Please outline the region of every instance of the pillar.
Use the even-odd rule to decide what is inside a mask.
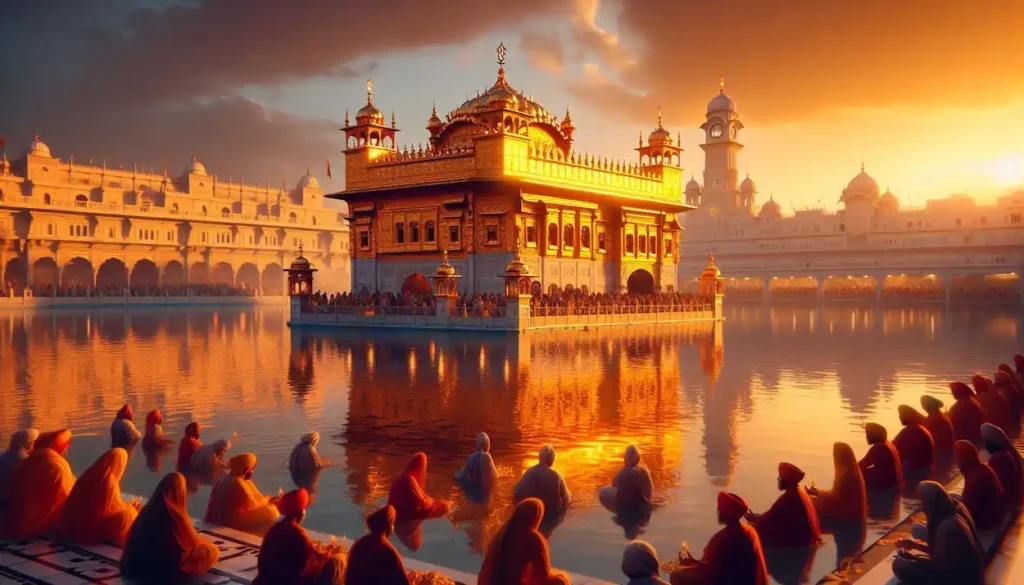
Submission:
[[[824,297],[824,287],[825,279],[817,277],[814,278],[816,285],[817,300],[819,304],[823,301]]]

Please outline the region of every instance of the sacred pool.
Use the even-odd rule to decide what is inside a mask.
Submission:
[[[993,370],[1021,346],[1018,313],[987,309],[725,306],[725,321],[515,334],[392,330],[289,328],[287,307],[11,311],[0,313],[0,422],[4,441],[12,428],[71,428],[76,435],[68,457],[79,474],[109,446],[109,423],[122,403],[131,403],[139,421],[152,407],[163,410],[165,431],[177,440],[188,421],[202,422],[204,443],[230,437],[234,453],[250,451],[260,456],[255,478],[265,493],[292,486],[284,461],[301,435],[312,429],[321,432],[320,454],[335,463],[322,472],[307,527],[352,538],[363,533],[363,514],[385,500],[390,480],[417,450],[429,454],[427,492],[455,502],[451,518],[424,522],[420,531],[400,531],[393,540],[403,555],[466,571],[478,570],[485,545],[511,511],[511,488],[545,443],[557,448],[556,468],[564,474],[575,500],[569,514],[550,536],[552,558],[558,568],[619,582],[622,544],[641,534],[669,559],[685,540],[698,552],[716,530],[715,494],[725,487],[744,496],[756,511],[764,511],[776,497],[776,464],[784,459],[800,466],[823,487],[832,482],[832,442],[846,441],[861,455],[866,451],[861,424],[873,420],[898,430],[897,404],[917,405],[923,392],[947,398],[947,381]],[[637,443],[654,478],[659,505],[648,521],[619,522],[597,502],[597,491],[620,469],[624,448]],[[467,501],[452,478],[482,430],[490,434],[493,455],[503,476],[488,506]],[[814,581],[877,538],[891,522],[871,521],[866,534],[826,535],[827,544],[788,569]],[[126,492],[147,495],[174,463],[175,448],[160,461],[148,461],[140,449],[133,456],[122,485]],[[188,502],[192,515],[201,518],[210,490],[205,486]]]

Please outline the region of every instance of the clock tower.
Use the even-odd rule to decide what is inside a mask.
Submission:
[[[737,154],[744,146],[737,141],[738,133],[744,127],[737,114],[735,102],[725,94],[723,81],[720,91],[708,104],[705,123],[699,128],[705,131],[705,142],[699,146],[705,151],[704,185],[704,201],[713,201],[717,204],[719,212],[736,210],[741,207],[737,162]]]

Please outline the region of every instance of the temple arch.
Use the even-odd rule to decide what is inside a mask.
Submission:
[[[200,261],[192,264],[191,268],[189,269],[188,282],[194,284],[205,284],[209,283],[209,279],[210,273],[208,265],[204,262]]]
[[[284,291],[283,280],[283,269],[278,263],[269,263],[263,270],[261,276],[261,284],[263,294],[277,296],[282,295]]]
[[[259,290],[260,286],[260,279],[261,275],[257,266],[248,262],[242,264],[239,268],[235,277],[237,287],[253,290]]]
[[[401,294],[424,295],[429,295],[432,291],[429,281],[420,272],[415,272],[408,276],[404,281],[401,290]]]
[[[94,270],[92,264],[89,260],[79,257],[75,257],[68,262],[64,267],[61,274],[61,286],[65,288],[73,286],[77,286],[92,287],[94,283]]]
[[[654,294],[654,277],[650,272],[644,269],[639,269],[631,273],[627,281],[627,290],[629,294]]]
[[[58,280],[59,268],[56,262],[53,258],[47,257],[38,259],[33,263],[32,280],[32,285],[36,287],[55,286],[59,284]]]
[[[226,262],[219,262],[213,267],[211,279],[214,284],[230,286],[234,284],[234,270],[230,264]]]
[[[25,262],[19,258],[12,258],[5,264],[3,276],[5,287],[16,288],[25,286],[26,282],[26,271]]]
[[[168,262],[164,268],[163,272],[162,283],[169,285],[181,285],[185,283],[185,275],[184,264],[175,260],[173,260]]]
[[[141,259],[136,262],[131,271],[130,278],[131,287],[155,286],[159,285],[159,270],[155,263],[148,259]]]
[[[122,288],[127,286],[128,278],[128,273],[126,265],[120,259],[114,258],[109,258],[100,265],[96,275],[96,286],[101,289],[108,288]]]

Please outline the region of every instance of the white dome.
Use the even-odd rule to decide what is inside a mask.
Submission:
[[[36,133],[27,153],[35,156],[52,157],[52,155],[49,147],[40,139],[38,134]]]
[[[741,182],[740,187],[741,192],[746,192],[753,193],[757,192],[755,183],[750,178],[748,174],[747,177]]]
[[[781,207],[778,203],[774,202],[773,198],[771,198],[762,205],[759,215],[761,217],[780,217],[782,212]]]
[[[732,112],[736,112],[736,105],[735,101],[724,93],[724,90],[720,90],[720,93],[713,98],[708,104],[707,113],[723,111]]]
[[[191,158],[187,164],[184,172],[187,176],[189,174],[204,175],[208,174],[205,167],[197,158],[194,151]]]
[[[843,193],[843,199],[847,199],[851,197],[863,197],[872,200],[878,199],[880,191],[877,182],[863,170],[863,165],[860,173],[851,179]]]
[[[315,176],[312,175],[310,170],[307,166],[307,171],[305,175],[301,178],[298,184],[298,189],[309,188],[320,188],[319,183]]]
[[[685,192],[701,192],[701,186],[692,176],[689,182],[688,180],[685,188]]]

